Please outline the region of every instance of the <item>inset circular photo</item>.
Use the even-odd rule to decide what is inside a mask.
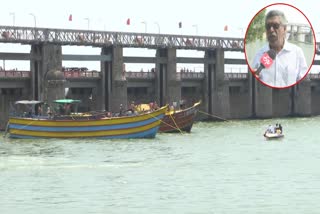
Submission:
[[[257,13],[250,22],[245,35],[245,55],[247,63],[252,73],[260,82],[269,87],[281,89],[290,87],[295,85],[306,77],[313,63],[316,51],[315,33],[310,22],[303,12],[291,5],[282,3],[277,3],[266,6]]]

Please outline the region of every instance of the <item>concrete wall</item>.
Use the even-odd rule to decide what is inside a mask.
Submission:
[[[234,86],[229,86],[229,93],[230,113],[230,118],[238,119],[245,118],[250,118],[252,115],[252,111],[251,104],[252,106],[251,95],[251,91],[249,86],[249,82],[248,80],[244,81],[242,79],[241,83],[243,84],[239,84]]]
[[[310,116],[312,115],[311,98],[311,82],[308,78],[305,79],[297,85],[295,87],[295,93],[294,100],[295,98],[294,105],[295,105],[294,110],[294,115],[301,116]]]
[[[320,115],[320,80],[316,81],[313,81],[313,85],[310,86],[310,98],[311,102],[310,107],[311,105],[311,111],[312,115]]]
[[[292,89],[290,88],[288,89],[273,89],[272,92],[272,107],[273,111],[272,113],[273,117],[283,117],[291,115],[292,111],[292,96],[291,98]]]
[[[273,117],[273,100],[272,93],[273,89],[266,86],[262,84],[257,82],[256,86],[255,95],[255,107],[256,113],[255,117],[260,118],[269,118]]]

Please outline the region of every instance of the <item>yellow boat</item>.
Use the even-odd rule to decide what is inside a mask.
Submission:
[[[154,138],[159,128],[162,119],[166,111],[167,105],[155,111],[149,112],[136,115],[116,117],[109,117],[109,115],[99,115],[99,117],[82,115],[75,115],[51,117],[48,116],[44,117],[40,117],[27,115],[21,116],[13,116],[9,118],[8,132],[10,138],[103,138],[107,139],[128,138]]]

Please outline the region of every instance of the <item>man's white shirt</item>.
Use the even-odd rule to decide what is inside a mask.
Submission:
[[[308,70],[305,57],[301,48],[286,41],[285,42],[283,49],[277,54],[275,60],[274,58],[273,63],[268,69],[266,68],[262,69],[261,73],[259,74],[259,78],[266,84],[275,87],[284,87],[289,86],[294,84],[302,78],[303,78]],[[260,59],[264,53],[270,50],[269,44],[267,44],[261,48],[256,55],[252,64],[252,68],[257,69],[260,65]]]

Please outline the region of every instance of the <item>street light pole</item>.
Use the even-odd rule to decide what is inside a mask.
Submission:
[[[29,15],[33,16],[34,22],[34,26],[36,29],[37,24],[36,23],[36,17],[33,13],[29,13]]]
[[[158,34],[160,34],[160,26],[158,22],[155,22],[156,26],[157,24],[158,30]]]
[[[198,35],[198,25],[195,24],[191,26],[194,27],[195,27],[196,31],[196,35]]]
[[[15,14],[16,13],[12,12],[9,14],[12,16],[13,22],[13,26],[15,26]]]
[[[87,20],[88,31],[90,28],[90,19],[89,18],[85,18],[85,20]]]
[[[244,32],[244,28],[238,28],[241,33],[241,37],[242,37]]]
[[[145,21],[140,22],[145,25],[145,33],[147,33],[147,22]]]

